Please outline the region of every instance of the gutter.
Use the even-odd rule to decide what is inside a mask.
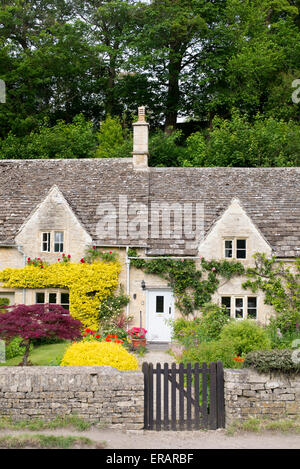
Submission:
[[[26,266],[26,255],[22,249],[22,246],[18,245],[17,244],[17,248],[19,252],[23,255],[24,267]],[[23,304],[25,304],[26,300],[26,290],[27,289],[23,288]]]

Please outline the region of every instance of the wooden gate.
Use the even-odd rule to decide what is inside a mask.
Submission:
[[[170,365],[166,363],[162,366],[158,362],[155,369],[152,363],[143,363],[144,383],[144,428],[148,430],[175,430],[216,429],[225,427],[224,384],[224,379],[222,362],[218,361],[217,363],[203,364],[201,368],[197,362],[193,367],[189,362],[185,368],[184,363]]]

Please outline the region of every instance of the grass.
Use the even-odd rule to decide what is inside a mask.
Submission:
[[[241,432],[245,432],[260,433],[266,431],[271,431],[281,433],[295,433],[300,434],[300,418],[293,419],[283,418],[273,421],[267,420],[265,419],[251,418],[244,421],[236,421],[226,428],[226,434],[229,436],[233,436]]]
[[[62,358],[66,349],[70,343],[68,342],[59,342],[61,343],[49,344],[45,345],[35,346],[29,356],[29,361],[34,365],[40,366],[44,366],[59,365]],[[22,360],[22,356],[18,356],[8,360],[4,363],[0,363],[0,366],[17,366]]]
[[[0,417],[0,430],[22,430],[24,429],[33,431],[44,430],[48,429],[52,430],[60,428],[67,428],[71,427],[77,430],[81,431],[85,431],[91,428],[93,424],[74,415],[68,415],[61,417],[58,416],[54,419],[50,421],[46,421],[39,419],[25,420],[14,420],[10,417]]]
[[[103,443],[99,444],[94,442],[88,438],[84,437],[72,436],[60,436],[37,434],[29,435],[31,434],[26,434],[22,435],[16,435],[0,436],[0,448],[12,449],[25,448],[36,448],[40,449],[44,448],[59,449],[69,449],[74,447],[83,446],[97,446],[97,448],[104,448],[105,444]]]

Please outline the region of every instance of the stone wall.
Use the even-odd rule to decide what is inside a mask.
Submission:
[[[114,428],[131,429],[142,429],[144,412],[144,388],[143,373],[139,371],[120,371],[111,367],[0,367],[0,416],[9,416],[15,419],[43,418],[45,420],[51,420],[58,416],[74,414],[86,420],[107,425]]]
[[[276,373],[259,373],[253,370],[247,369],[243,370],[224,369],[225,393],[225,407],[226,425],[230,425],[233,421],[240,420],[246,420],[252,417],[260,418],[275,419],[282,417],[288,417],[292,418],[300,415],[300,375],[289,375]]]

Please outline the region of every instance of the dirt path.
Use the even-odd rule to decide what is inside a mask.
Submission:
[[[73,435],[87,437],[98,443],[106,441],[106,449],[213,449],[300,449],[300,435],[273,433],[269,432],[258,434],[247,432],[232,436],[227,436],[224,430],[211,431],[155,432],[149,431],[129,432],[125,432],[108,429],[93,429],[83,432],[60,429],[61,430],[31,432],[25,431],[0,431],[0,436],[24,433],[43,433],[49,435],[59,435],[68,436]]]

